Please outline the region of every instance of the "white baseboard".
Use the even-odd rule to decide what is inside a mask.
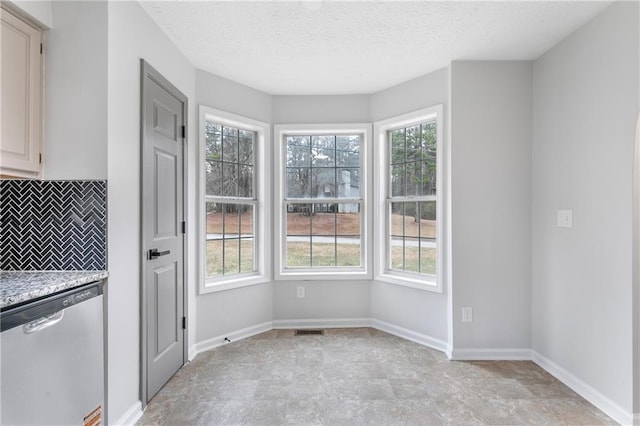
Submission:
[[[424,334],[423,334],[376,319],[370,319],[370,325],[375,328],[382,331],[431,348],[445,353],[447,349],[447,343],[443,341]]]
[[[448,355],[450,360],[458,361],[462,361],[499,360],[531,360],[531,350],[522,348],[493,348],[489,349],[485,348],[458,349],[452,348],[448,348]]]
[[[371,318],[339,318],[337,319],[303,319],[281,320],[273,320],[273,329],[299,329],[322,328],[348,328],[371,327]]]
[[[222,346],[228,343],[225,339],[226,338],[232,342],[253,336],[273,329],[273,322],[266,322],[257,325],[234,331],[199,342],[192,346],[193,350],[189,349],[189,359],[192,353],[194,358],[198,353],[218,347]]]
[[[134,425],[141,418],[143,414],[142,405],[141,401],[137,401],[115,422],[109,424],[127,426]]]
[[[634,413],[628,412],[595,389],[552,361],[533,350],[531,360],[537,364],[588,401],[619,423],[623,425],[631,425],[634,421]],[[637,414],[635,421],[639,420]]]

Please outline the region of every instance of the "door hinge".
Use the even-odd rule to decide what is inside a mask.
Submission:
[[[181,223],[181,229],[183,234],[186,234],[186,223],[187,222],[183,221]]]
[[[42,164],[42,153],[39,153],[39,164]]]
[[[186,138],[186,126],[183,125],[181,130],[182,134],[182,138]]]
[[[182,329],[185,330],[186,328],[186,317],[183,316],[182,319]]]
[[[40,43],[40,53],[42,56],[43,52],[43,43]]]

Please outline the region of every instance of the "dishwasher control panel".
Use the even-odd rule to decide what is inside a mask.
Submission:
[[[103,281],[99,281],[87,284],[33,301],[5,310],[0,313],[0,328],[2,332],[18,326],[23,325],[42,318],[49,317],[65,309],[83,302],[94,298],[103,294]]]

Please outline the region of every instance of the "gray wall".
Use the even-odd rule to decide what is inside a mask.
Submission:
[[[376,319],[443,342],[448,340],[447,331],[448,324],[447,309],[448,289],[445,288],[443,294],[409,288],[387,283],[373,281],[371,288],[371,316]],[[448,141],[447,123],[449,119],[447,109],[449,103],[448,84],[448,69],[442,69],[371,95],[371,115],[373,121],[378,121],[443,103],[445,128],[443,140]],[[448,146],[443,154],[447,156]]]
[[[627,412],[632,412],[632,232],[632,165],[635,125],[639,108],[639,62],[638,2],[615,4],[541,57],[534,63],[533,84],[533,247],[533,349],[559,367],[579,379]],[[570,229],[556,227],[556,209],[573,209],[574,226]]]
[[[293,124],[298,123],[302,124],[325,123],[360,123],[371,122],[370,113],[370,95],[345,95],[323,96],[293,96],[279,95],[272,98],[272,124]]]
[[[371,95],[371,121],[378,121],[418,110],[438,104],[444,104],[446,112],[448,97],[448,68],[444,68],[425,75],[381,91]]]
[[[531,62],[475,62],[456,61],[451,64],[451,125],[452,227],[452,270],[453,276],[452,311],[453,341],[454,352],[479,349],[494,351],[498,354],[506,350],[521,349],[527,350],[531,345],[531,158]],[[473,323],[461,323],[461,310],[462,306],[473,307]]]
[[[201,70],[196,70],[196,102],[193,106],[193,110],[194,114],[198,114],[197,107],[201,105],[222,110],[231,113],[239,115],[256,120],[266,122],[271,122],[271,95],[259,91],[224,78],[209,73]]]
[[[195,323],[197,328],[195,340],[191,344],[201,343],[213,339],[223,339],[227,334],[272,321],[273,313],[273,291],[271,282],[240,288],[205,294],[197,295],[196,305],[197,314]],[[202,105],[218,109],[249,118],[265,122],[271,122],[271,96],[262,92],[212,74],[196,69],[196,83],[195,100],[192,111],[194,115],[198,115],[198,106]],[[193,170],[199,167],[198,162],[193,162]],[[194,251],[192,256],[197,257],[199,252]]]
[[[317,320],[336,320],[366,318],[370,318],[370,289],[367,281],[347,281],[343,282],[327,281],[281,281],[273,283],[274,294],[273,299],[273,321],[285,321],[291,324],[298,320],[312,319]],[[366,95],[306,96],[282,96],[272,97],[272,123],[277,124],[344,123],[362,123],[370,122],[369,105],[370,96]],[[305,288],[305,299],[296,299],[296,288],[299,284]],[[279,208],[277,201],[273,208]],[[275,138],[272,143],[277,144]]]
[[[52,28],[45,33],[45,49],[44,165],[43,174],[44,179],[107,179],[107,1],[77,2],[57,1],[52,3]]]

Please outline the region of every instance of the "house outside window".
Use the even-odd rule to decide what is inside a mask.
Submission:
[[[269,266],[266,258],[268,253],[265,246],[269,199],[263,195],[269,178],[266,153],[268,149],[268,124],[201,106],[200,117],[201,139],[201,200],[202,272],[203,276],[201,292],[205,292],[237,287],[267,281]]]
[[[366,277],[368,273],[369,243],[366,232],[370,223],[366,201],[368,197],[367,166],[367,147],[370,125],[330,125],[318,126],[276,126],[275,134],[279,144],[279,152],[276,159],[280,182],[276,189],[277,197],[281,204],[277,219],[279,245],[276,255],[276,277],[282,279],[294,278],[325,279],[329,276]]]
[[[376,158],[375,163],[384,174],[384,178],[376,192],[376,235],[377,239],[376,252],[376,279],[417,288],[442,291],[443,257],[443,203],[442,106],[437,106],[379,122],[373,124],[376,137]]]

